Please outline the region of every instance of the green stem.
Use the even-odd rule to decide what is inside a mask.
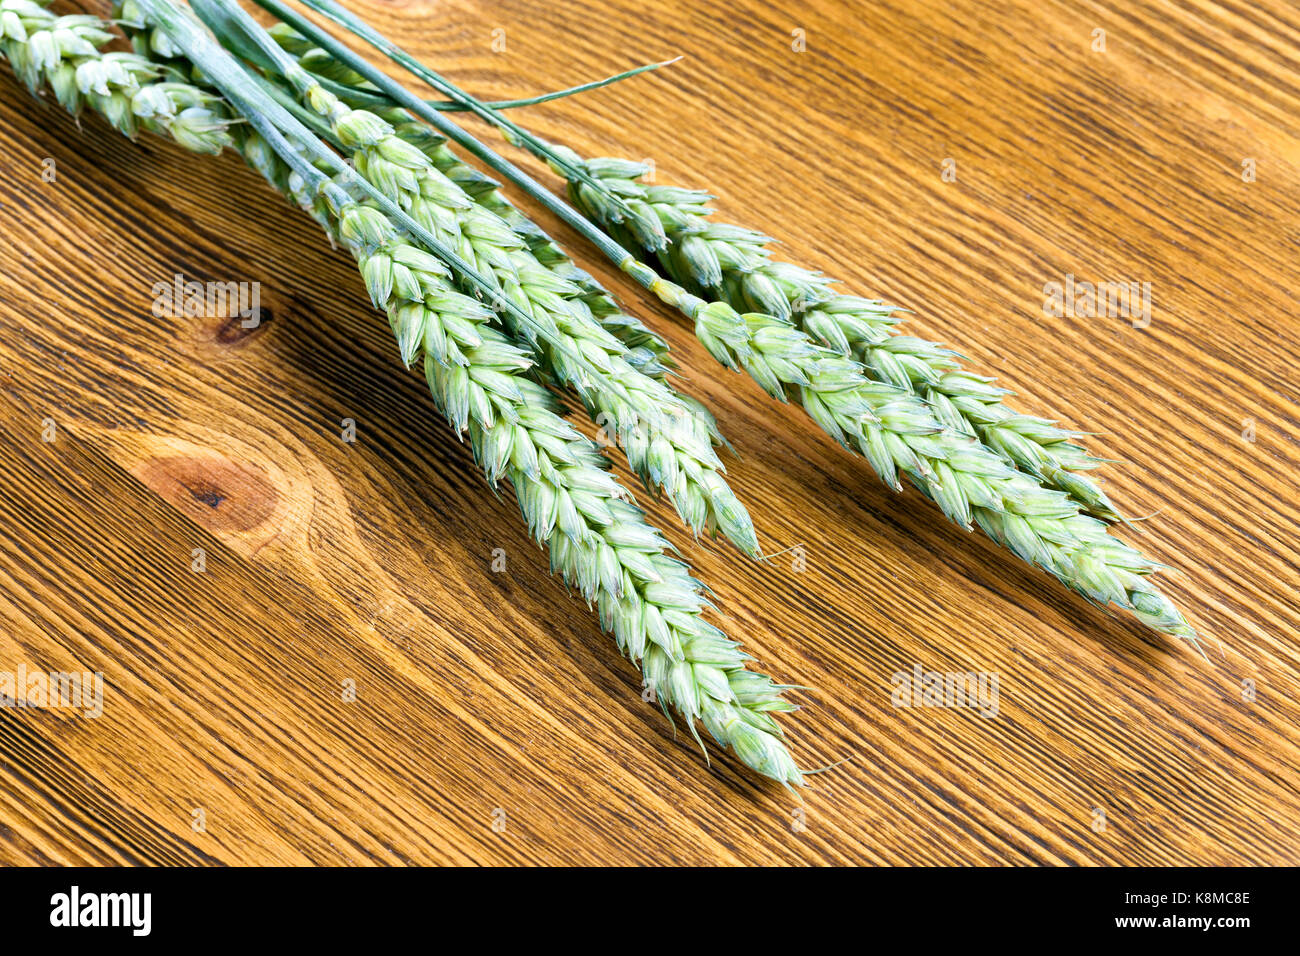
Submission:
[[[429,124],[514,184],[580,234],[623,271],[662,301],[678,309],[693,321],[706,302],[658,274],[562,199],[532,177],[429,106],[421,99],[360,57],[331,35],[277,0],[254,1],[306,37],[389,96],[398,104]],[[544,148],[547,161],[567,170],[573,165],[530,134],[525,134]],[[359,35],[387,52],[391,45],[360,23],[365,32]],[[622,203],[583,170],[576,178],[582,181],[591,180],[602,195],[610,195],[612,204]],[[457,99],[476,104],[475,112],[484,115],[482,105],[454,87]],[[351,29],[350,14],[341,13],[350,20],[343,25]],[[303,0],[312,5],[320,0]]]
[[[204,74],[275,151],[292,171],[300,175],[315,193],[323,195],[332,203],[347,202],[346,193],[308,160],[307,154],[319,159],[335,156],[303,127],[300,134],[295,128],[297,120],[251,81],[237,62],[204,34],[173,0],[137,0],[137,6]]]
[[[250,66],[244,64],[244,69],[251,81],[255,83],[279,104],[291,113],[320,139],[337,149],[343,147],[328,124],[323,118],[307,109],[288,91],[280,84],[260,73]]]
[[[629,78],[676,63],[678,58],[647,64],[598,80],[528,98],[499,101],[487,101],[482,105],[493,110],[501,110],[533,106],[605,87]],[[320,76],[316,77],[325,88],[356,108],[380,109],[397,105],[382,93],[355,88]],[[468,112],[470,107],[453,101],[425,100],[429,107],[440,112]]]
[[[567,176],[594,188],[600,188],[601,184],[584,169],[560,157],[547,158],[551,151],[546,143],[428,68],[333,0],[301,0],[304,4],[366,41],[456,103],[496,126],[509,131],[519,142],[540,158],[560,163]],[[302,25],[310,22],[295,13],[278,0],[254,0],[261,6],[301,32]],[[337,57],[337,52],[321,44],[328,52]],[[631,210],[619,205],[629,215]],[[285,18],[291,15],[298,23]]]

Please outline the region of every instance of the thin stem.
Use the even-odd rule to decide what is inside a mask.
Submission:
[[[608,86],[626,79],[673,64],[681,57],[643,65],[600,79],[564,89],[526,98],[500,101],[488,101],[483,105],[494,110],[519,108],[542,104]],[[307,68],[322,86],[352,107],[374,110],[391,108],[397,105],[390,97],[379,91],[354,86],[323,76]],[[471,108],[456,102],[441,100],[425,100],[429,107],[440,112],[468,112]]]
[[[565,201],[521,169],[429,106],[420,98],[357,55],[333,36],[277,0],[254,1],[319,46],[413,114],[422,119],[514,184],[579,233],[622,270],[663,301],[694,319],[705,301],[659,275]],[[478,103],[457,89],[457,97]],[[608,192],[599,181],[594,182],[603,195]],[[568,165],[558,156],[554,159],[557,165]],[[548,157],[554,154],[547,148]]]
[[[490,101],[483,104],[490,109],[496,110],[527,107],[602,88],[632,77],[670,65],[678,61],[680,56],[671,59],[643,65],[602,79],[585,83],[565,89],[528,98],[502,101]],[[431,100],[426,102],[434,109],[446,112],[460,112],[469,110],[468,106],[452,101],[439,101]]]
[[[323,118],[302,106],[295,97],[280,84],[246,64],[242,64],[250,80],[259,86],[278,103],[291,113],[320,139],[337,149],[341,149],[342,145],[335,136],[328,124]]]
[[[497,113],[486,104],[466,93],[450,81],[424,66],[421,62],[389,41],[381,34],[333,0],[301,0],[302,3],[358,36],[410,71],[432,87],[487,121],[510,132],[520,143],[540,158],[559,163],[568,176],[593,188],[600,188],[601,184],[583,169],[570,163],[562,158],[549,156],[548,146],[530,132]],[[261,6],[283,19],[282,12],[291,12],[278,0],[256,0]],[[616,206],[628,215],[632,213],[618,197],[613,197]],[[285,19],[292,26],[298,26]]]

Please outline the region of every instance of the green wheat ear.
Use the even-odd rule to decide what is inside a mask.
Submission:
[[[1040,481],[1031,469],[1020,470],[1014,458],[980,442],[973,427],[955,427],[945,420],[943,408],[915,391],[872,374],[872,368],[818,342],[789,308],[767,313],[744,302],[743,313],[726,300],[724,278],[732,244],[712,245],[697,234],[677,229],[703,205],[702,195],[669,190],[670,205],[648,203],[653,187],[637,182],[645,167],[616,158],[586,162],[565,147],[551,147],[565,161],[557,170],[581,163],[586,178],[570,180],[570,195],[575,204],[615,240],[639,247],[647,261],[666,261],[698,277],[699,295],[663,277],[645,284],[694,320],[697,337],[726,366],[743,369],[775,399],[799,402],[818,425],[841,444],[864,455],[883,481],[898,490],[903,475],[964,529],[977,523],[993,540],[1098,605],[1123,607],[1150,628],[1188,640],[1200,651],[1197,635],[1174,604],[1155,587],[1152,577],[1160,567],[1116,537],[1070,493]],[[638,228],[606,199],[614,195],[633,209]],[[683,251],[667,243],[673,232],[682,239]],[[1046,435],[1041,426],[1027,424],[1026,433]],[[735,227],[720,226],[719,235],[735,237]],[[592,178],[603,184],[594,190],[588,183]]]
[[[1047,487],[1069,494],[1087,513],[1107,521],[1123,520],[1099,486],[1080,472],[1102,464],[1076,443],[1083,434],[1057,427],[1052,421],[1012,411],[1005,402],[1006,390],[996,387],[992,380],[962,368],[957,354],[937,344],[897,333],[898,310],[883,302],[835,292],[834,281],[817,272],[772,259],[769,236],[714,219],[708,192],[640,182],[649,169],[643,164],[608,158],[588,161],[587,169],[634,210],[634,218],[613,219],[601,193],[574,182],[571,196],[600,219],[615,237],[639,247],[675,280],[702,297],[722,300],[739,312],[765,313],[793,323],[822,345],[863,365],[873,379],[912,391],[928,401],[944,426],[971,435]]]

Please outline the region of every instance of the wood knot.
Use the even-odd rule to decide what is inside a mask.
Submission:
[[[214,533],[245,533],[266,524],[275,512],[279,496],[275,487],[260,470],[240,464],[215,454],[201,454],[192,456],[173,455],[151,459],[141,465],[137,475],[152,490],[188,516]]]
[[[225,346],[234,346],[260,333],[274,318],[272,308],[263,306],[252,310],[250,316],[234,315],[226,319],[215,330],[213,338],[216,343]]]
[[[211,533],[239,555],[258,558],[270,546],[269,558],[305,544],[305,531],[311,519],[315,502],[310,475],[294,451],[260,434],[254,443],[189,422],[174,419],[171,424],[186,434],[162,434],[122,428],[83,428],[82,435],[104,448],[111,458],[127,469],[142,484],[186,518]]]

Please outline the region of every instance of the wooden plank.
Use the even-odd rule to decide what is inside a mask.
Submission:
[[[715,752],[710,765],[640,697],[638,676],[527,538],[511,494],[493,498],[415,375],[401,373],[386,323],[369,309],[353,265],[235,158],[199,159],[151,137],[132,144],[89,115],[79,125],[0,75],[0,199],[8,229],[0,250],[0,616],[0,664],[104,672],[104,715],[0,707],[0,863],[1297,863],[1300,823],[1296,718],[1300,502],[1296,295],[1300,15],[1287,3],[894,2],[712,3],[363,2],[350,4],[396,40],[483,96],[507,98],[571,84],[648,60],[686,55],[661,75],[528,110],[533,128],[588,153],[654,158],[658,181],[711,189],[726,217],[781,238],[785,256],[909,308],[912,333],[948,343],[1013,391],[1018,407],[1094,434],[1111,495],[1126,513],[1151,516],[1123,536],[1181,571],[1166,586],[1208,638],[1209,660],[1089,606],[984,540],[951,526],[915,491],[895,496],[802,416],[717,366],[674,315],[622,284],[625,301],[669,336],[691,392],[710,404],[740,455],[727,467],[770,552],[803,546],[804,570],[785,552],[759,565],[718,544],[692,542],[663,502],[642,501],[715,592],[728,628],[776,678],[809,687],[787,725],[802,765],[843,764],[813,778],[802,805]],[[177,273],[202,281],[260,281],[266,321],[251,332],[226,319],[156,319],[150,289]],[[1152,323],[1046,317],[1043,285],[1066,277],[1151,283]],[[998,674],[999,713],[891,706],[891,674],[916,667]],[[614,284],[618,278],[583,250],[581,260]],[[538,215],[572,249],[578,240]]]

